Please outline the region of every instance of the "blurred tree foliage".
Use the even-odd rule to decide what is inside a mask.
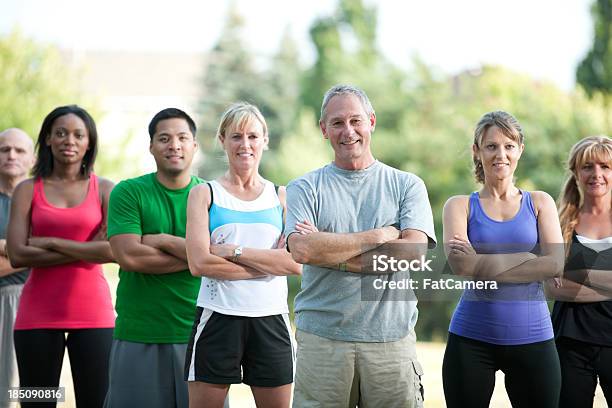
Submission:
[[[36,141],[44,117],[57,106],[77,104],[83,107],[96,119],[101,118],[97,102],[80,91],[80,68],[69,65],[56,48],[40,44],[23,36],[17,29],[7,35],[0,37],[0,83],[4,85],[0,86],[0,130],[10,127],[17,127],[23,129]],[[129,133],[123,140],[124,144],[120,145],[101,134],[99,139],[100,151],[107,153],[98,155],[95,168],[97,173],[116,180],[132,173],[134,168],[124,147],[133,136]]]
[[[576,74],[577,81],[591,98],[595,97],[601,100],[606,112],[606,129],[608,133],[612,132],[611,115],[610,111],[612,99],[612,0],[596,0],[592,7],[592,13],[594,24],[594,34],[593,45],[584,59],[578,67]]]
[[[216,177],[225,167],[223,154],[215,137],[219,119],[230,104],[237,101],[244,101],[257,105],[265,117],[270,131],[270,145],[273,155],[283,135],[291,130],[298,116],[297,109],[299,105],[299,78],[301,73],[299,67],[297,47],[288,31],[282,37],[278,52],[269,62],[250,52],[243,36],[244,21],[234,2],[230,7],[227,19],[218,41],[210,52],[203,82],[203,96],[199,107],[204,120],[200,125],[199,133],[205,157],[203,165],[199,170],[200,175],[208,179]]]
[[[38,134],[43,118],[54,108],[63,104],[69,104],[78,99],[78,93],[61,57],[54,48],[42,46],[25,37],[18,31],[14,31],[8,35],[0,38],[0,83],[4,84],[0,88],[0,128],[19,127],[35,138]]]
[[[218,120],[224,107],[231,102],[242,99],[258,104],[268,121],[272,142],[262,164],[263,175],[279,185],[333,160],[333,151],[323,139],[318,128],[320,105],[324,92],[338,82],[350,83],[365,89],[377,113],[377,126],[372,140],[375,157],[394,167],[415,173],[423,178],[428,188],[439,239],[442,233],[441,214],[444,203],[452,195],[469,193],[479,188],[472,177],[471,147],[474,127],[482,114],[494,110],[505,110],[515,115],[524,127],[526,148],[517,173],[517,183],[521,188],[545,190],[556,198],[565,175],[564,165],[570,146],[582,137],[604,132],[607,109],[591,100],[580,90],[565,92],[550,83],[533,79],[498,66],[485,66],[450,76],[414,57],[409,72],[394,66],[379,50],[376,37],[377,30],[376,7],[361,0],[339,0],[336,12],[313,21],[309,35],[317,55],[311,67],[301,67],[295,45],[288,34],[283,38],[278,53],[268,66],[246,62],[256,60],[237,32],[240,19],[235,8],[230,14],[225,30],[213,52],[205,74],[202,104],[207,107],[203,117],[207,120]],[[445,337],[455,302],[430,301],[421,303],[417,332],[420,339],[440,339]],[[199,173],[210,179],[214,173],[209,166]],[[293,280],[290,285],[293,296],[299,285]],[[609,96],[609,89],[601,91]],[[222,162],[218,168],[226,168]]]

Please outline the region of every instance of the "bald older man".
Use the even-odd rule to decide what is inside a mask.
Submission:
[[[8,222],[11,197],[16,186],[27,177],[34,163],[33,141],[23,130],[12,128],[0,133],[0,407],[9,407],[7,388],[17,386],[18,382],[16,363],[13,342],[13,325],[19,301],[19,297],[28,274],[28,270],[12,268],[6,254],[6,229]]]

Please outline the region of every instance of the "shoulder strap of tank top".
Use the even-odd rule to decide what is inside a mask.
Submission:
[[[282,231],[280,232],[284,231],[285,226],[286,214],[285,207],[287,206],[282,206],[282,202],[280,201],[279,190],[280,186],[275,184],[274,185],[275,191],[281,205],[283,209],[282,210]]]
[[[211,184],[209,183],[211,182],[206,182],[207,185],[209,189],[210,193],[210,202],[208,206],[208,210],[209,212],[211,208],[213,203],[213,197],[214,197],[213,193],[213,189]]]
[[[574,230],[572,233],[571,239],[571,243],[569,244],[574,243],[580,243],[580,241],[578,240],[576,231]]]
[[[537,218],[536,213],[535,207],[533,202],[531,194],[527,191],[523,190],[520,190],[522,195],[523,195],[523,199],[521,205],[521,209],[518,211],[522,211],[523,203],[527,209],[528,208],[532,215]]]
[[[468,204],[468,222],[473,217],[475,212],[476,212],[480,205],[478,192],[472,192],[469,197]]]
[[[33,182],[32,201],[32,203],[44,203],[44,199],[43,192],[44,194],[42,178],[40,177],[36,177]]]
[[[98,178],[93,172],[90,174],[88,190],[88,195],[86,199],[90,199],[88,198],[92,195],[94,195],[97,201],[101,206],[102,200],[100,196]]]
[[[41,177],[37,177],[34,179],[33,188],[33,197],[42,193],[43,185],[42,179]]]

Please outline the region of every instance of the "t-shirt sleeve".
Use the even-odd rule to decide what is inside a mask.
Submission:
[[[305,179],[298,179],[288,184],[287,189],[287,213],[284,234],[287,239],[291,233],[295,232],[295,227],[297,222],[309,221],[316,226],[317,222],[315,207],[315,195],[312,186]]]
[[[403,195],[400,207],[400,230],[411,229],[418,230],[423,232],[428,236],[430,244],[435,245],[437,241],[435,235],[433,217],[426,187],[422,179],[416,176],[412,176],[413,178],[409,182]]]
[[[142,235],[142,228],[140,212],[140,203],[134,190],[133,185],[131,189],[129,184],[124,181],[115,186],[111,193],[109,201],[108,220],[108,238],[121,234],[135,234]]]

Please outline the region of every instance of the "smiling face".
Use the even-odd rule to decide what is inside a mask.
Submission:
[[[496,126],[490,126],[485,132],[479,145],[473,144],[473,154],[481,161],[483,168],[485,181],[492,181],[512,178],[525,146],[507,136]]]
[[[50,149],[55,163],[63,165],[80,164],[89,148],[89,132],[83,120],[73,113],[70,113],[59,117],[54,121],[50,132],[46,137],[45,143]]]
[[[219,138],[227,155],[230,167],[238,171],[254,169],[258,168],[264,150],[268,144],[268,138],[265,133],[263,124],[254,116],[250,116],[247,120],[239,121],[243,123],[230,124],[225,131]]]
[[[327,105],[324,119],[320,123],[320,128],[325,139],[329,139],[331,145],[335,153],[334,163],[339,167],[348,170],[364,169],[374,162],[370,147],[371,135],[376,123],[375,113],[368,115],[358,97],[348,94],[333,96]]]
[[[151,139],[150,147],[150,151],[154,158],[157,166],[157,171],[172,178],[189,172],[194,154],[197,148],[197,144],[186,120],[181,118],[172,118],[158,121],[155,132]]]
[[[608,158],[604,157],[592,157],[587,159],[583,163],[577,164],[575,171],[579,188],[586,198],[596,198],[603,197],[609,194],[612,188],[612,164]]]

